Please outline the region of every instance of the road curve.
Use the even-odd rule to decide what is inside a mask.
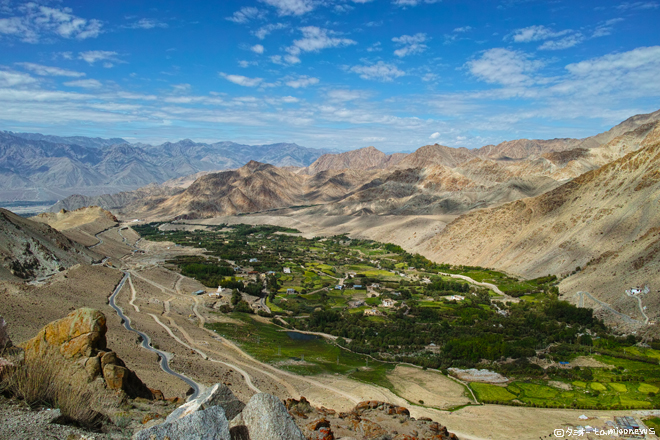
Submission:
[[[139,331],[132,328],[130,324],[130,319],[124,315],[122,309],[115,303],[115,298],[128,279],[130,275],[127,271],[123,271],[125,275],[115,289],[113,293],[109,298],[109,304],[116,312],[121,319],[124,327],[128,330],[137,334],[141,337],[141,346],[146,349],[155,353],[159,356],[159,361],[161,369],[165,372],[183,381],[193,389],[193,393],[189,398],[189,400],[195,399],[200,394],[200,388],[197,383],[185,376],[172,370],[169,366],[169,362],[168,355],[165,353],[152,347],[149,336]]]

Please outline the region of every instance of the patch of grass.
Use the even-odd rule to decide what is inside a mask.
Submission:
[[[483,401],[509,401],[515,399],[517,396],[508,391],[506,388],[489,384],[479,383],[475,382],[471,382],[469,385],[477,396],[478,400]]]
[[[626,385],[622,383],[609,383],[608,385],[615,391],[620,393],[624,393],[628,391]]]
[[[643,420],[644,424],[649,428],[653,428],[655,430],[656,434],[660,432],[660,417],[652,417],[647,419]]]
[[[386,376],[388,371],[393,369],[394,365],[380,362],[369,359],[367,369],[367,360],[365,356],[346,351],[322,338],[306,339],[293,339],[288,333],[273,325],[260,322],[252,319],[249,315],[234,313],[230,316],[241,321],[246,325],[238,327],[232,324],[224,323],[207,324],[207,328],[213,330],[236,343],[247,352],[262,362],[268,363],[282,369],[303,375],[332,374],[337,373],[363,381],[391,388],[392,386]]]
[[[639,385],[638,390],[639,392],[647,394],[650,393],[658,393],[658,391],[660,391],[658,387],[644,383],[643,383]]]
[[[607,391],[607,387],[604,385],[598,382],[593,382],[589,384],[591,389],[598,391]]]

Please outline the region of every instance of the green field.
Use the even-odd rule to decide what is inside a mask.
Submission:
[[[291,338],[288,333],[275,325],[258,322],[246,314],[234,313],[230,317],[240,320],[244,325],[223,323],[207,324],[207,328],[239,345],[245,351],[260,361],[300,375],[333,374],[337,373],[366,382],[386,387],[393,388],[386,377],[387,372],[393,369],[395,365],[369,360],[364,356],[346,351],[333,344],[329,343],[323,338],[317,338],[304,340]]]
[[[479,401],[509,401],[515,399],[517,396],[509,392],[506,388],[494,385],[479,383],[475,382],[471,382],[469,385],[475,393]]]

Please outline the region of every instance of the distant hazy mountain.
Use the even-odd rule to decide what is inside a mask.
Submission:
[[[140,144],[131,145],[122,139],[47,136],[42,134],[0,132],[0,200],[46,200],[74,194],[95,194],[133,189],[153,183],[161,183],[167,180],[206,171],[216,171],[240,167],[253,159],[278,166],[306,167],[327,151],[302,147],[295,144],[278,144],[254,146],[225,142],[211,144],[197,143],[187,139],[174,143],[170,142],[155,146]],[[32,194],[22,198],[21,194]]]

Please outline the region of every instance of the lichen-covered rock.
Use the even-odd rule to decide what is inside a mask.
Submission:
[[[59,355],[73,364],[77,364],[84,373],[72,375],[71,380],[76,381],[82,380],[92,381],[102,376],[108,389],[123,390],[128,396],[133,398],[140,397],[152,400],[154,394],[139,378],[134,372],[127,368],[124,362],[113,352],[107,350],[106,337],[107,328],[105,315],[101,311],[89,308],[82,308],[70,313],[67,317],[47,324],[35,337],[19,345],[25,350],[25,358],[39,358],[51,355]]]
[[[65,318],[47,324],[35,337],[20,345],[25,351],[26,357],[40,357],[55,352],[67,359],[75,359],[94,356],[98,351],[106,349],[106,319],[103,313],[98,310],[87,308],[81,308],[71,313]]]
[[[198,411],[170,422],[166,422],[138,432],[131,438],[134,440],[173,440],[177,439],[194,440],[231,440],[229,429],[229,425],[223,409],[219,406],[214,406],[209,409]],[[258,437],[251,437],[255,440]]]
[[[247,404],[240,415],[237,416],[231,423],[232,427],[242,426],[246,426],[249,433],[250,438],[254,440],[306,440],[302,432],[288,412],[281,400],[276,397],[269,394],[260,393],[254,395]]]
[[[195,399],[182,405],[170,414],[167,418],[168,422],[176,420],[198,411],[207,409],[214,406],[219,406],[223,408],[228,419],[234,419],[243,409],[246,405],[236,398],[230,389],[223,384],[218,383],[204,391]]]

